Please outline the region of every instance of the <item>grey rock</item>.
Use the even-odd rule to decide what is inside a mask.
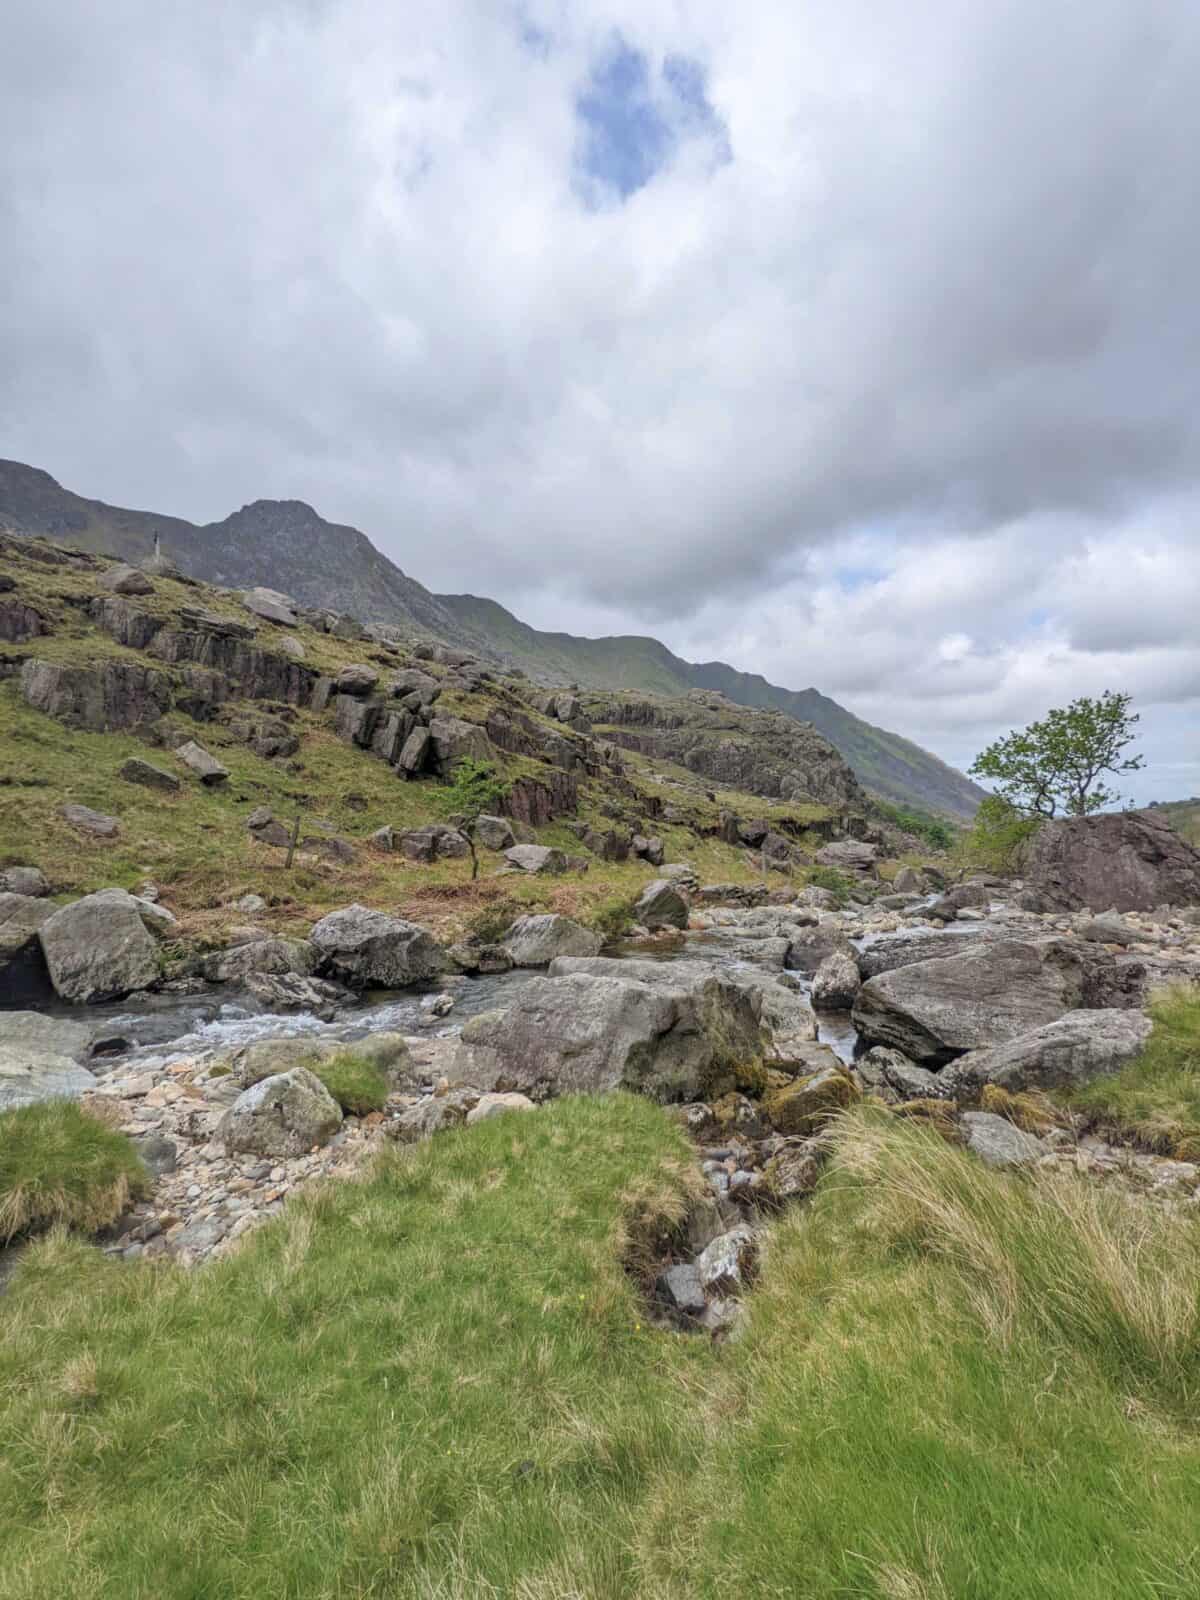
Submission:
[[[965,1112],[961,1119],[961,1128],[966,1137],[968,1148],[989,1166],[996,1168],[1015,1168],[1033,1165],[1045,1152],[1045,1146],[1036,1138],[1024,1132],[1003,1118],[984,1112]]]
[[[51,1017],[39,1012],[0,1010],[0,1047],[11,1049],[19,1054],[34,1055],[41,1053],[65,1056],[82,1065],[89,1059],[96,1030],[90,1025],[59,1017]]]
[[[1183,906],[1200,904],[1200,853],[1155,810],[1114,813],[1045,823],[1022,849],[1021,866],[1027,891],[1038,896],[1048,907],[1058,910],[1087,909],[1100,912],[1110,909],[1121,912],[1154,910],[1159,905]]]
[[[181,787],[180,780],[174,774],[136,757],[132,757],[124,761],[117,774],[126,781],[145,787],[171,793],[177,792]]]
[[[339,737],[364,749],[370,747],[383,709],[379,702],[366,699],[358,695],[341,692],[334,699],[334,713],[335,729]]]
[[[925,880],[920,871],[909,865],[904,865],[897,872],[892,882],[893,891],[898,894],[922,894],[925,889]]]
[[[77,667],[30,658],[21,666],[20,691],[29,705],[69,726],[97,732],[106,732],[151,724],[159,720],[171,705],[171,683],[166,674],[134,661],[114,660],[87,667]]]
[[[32,1050],[0,1042],[0,1112],[49,1099],[74,1099],[96,1087],[96,1081],[92,1074],[70,1057],[47,1050]]]
[[[50,885],[44,873],[38,867],[19,865],[0,870],[0,891],[18,896],[35,898],[49,895]]]
[[[302,1012],[311,1013],[323,1021],[332,1021],[352,997],[340,986],[326,981],[293,973],[249,972],[241,981],[246,991],[264,1010],[277,1013]]]
[[[508,1008],[471,1018],[461,1033],[488,1085],[536,1091],[599,1093],[623,1087],[665,1102],[691,1100],[732,1090],[734,1063],[758,1059],[764,1042],[757,997],[705,964],[610,960],[593,958],[557,958],[548,977],[531,979]]]
[[[990,903],[990,895],[986,886],[976,883],[965,883],[951,888],[932,902],[927,909],[927,916],[951,921],[962,909],[973,908],[986,909]]]
[[[156,945],[144,922],[139,907],[129,895],[120,900],[104,893],[88,896],[59,909],[39,928],[39,936],[52,983],[60,998],[76,1004],[96,1003],[153,986],[159,975]]]
[[[481,1096],[472,1088],[458,1088],[445,1094],[432,1096],[407,1109],[388,1128],[389,1135],[400,1142],[409,1143],[421,1141],[464,1124],[470,1112],[479,1103]]]
[[[989,1050],[974,1051],[962,1057],[938,1076],[952,1093],[961,1098],[977,1097],[985,1084],[993,1084],[1012,1092],[1076,1087],[1095,1078],[1116,1073],[1142,1051],[1152,1032],[1152,1021],[1142,1012],[1130,1009],[1077,1010]]]
[[[242,600],[247,609],[260,618],[287,627],[297,627],[296,602],[288,596],[269,588],[255,587],[243,593]]]
[[[130,565],[120,564],[109,569],[99,576],[97,581],[100,586],[112,593],[126,596],[150,594],[154,592],[154,585],[149,576]]]
[[[468,1126],[512,1112],[528,1111],[536,1109],[534,1102],[524,1095],[517,1093],[485,1093],[468,1113],[465,1120]]]
[[[925,929],[906,931],[865,940],[859,955],[859,966],[865,980],[907,966],[944,957],[957,956],[981,945],[1004,937],[1004,933],[990,928],[965,928],[959,931]]]
[[[758,1252],[756,1235],[749,1226],[740,1225],[718,1236],[705,1248],[695,1263],[702,1289],[706,1295],[737,1295],[747,1286],[757,1266]]]
[[[174,754],[207,786],[213,787],[224,783],[229,778],[229,771],[225,766],[195,741],[188,741],[175,749]]]
[[[564,916],[552,914],[537,914],[520,918],[511,926],[502,943],[515,967],[547,966],[557,957],[599,955],[603,941],[599,935]]]
[[[327,1143],[343,1122],[342,1111],[321,1082],[305,1067],[300,1067],[263,1079],[244,1091],[227,1111],[218,1128],[218,1135],[229,1151],[289,1158],[305,1154],[313,1147]]]
[[[105,900],[113,904],[132,906],[148,931],[161,937],[169,936],[177,926],[177,918],[166,907],[159,905],[157,901],[141,896],[136,896],[118,888],[108,888],[96,892],[91,898],[97,901]]]
[[[833,951],[822,961],[813,978],[811,996],[814,1007],[830,1010],[850,1010],[862,983],[856,955],[852,949],[842,948]]]
[[[781,1201],[792,1201],[808,1195],[816,1188],[824,1161],[825,1152],[819,1139],[789,1141],[768,1161],[764,1174],[768,1190],[775,1199]]]
[[[433,742],[428,728],[420,726],[413,729],[406,740],[396,764],[398,770],[407,775],[414,776],[426,770],[433,757]]]
[[[135,1140],[138,1154],[153,1176],[159,1177],[172,1173],[178,1168],[178,1158],[177,1147],[171,1139],[158,1134],[150,1134]]]
[[[698,1317],[704,1313],[707,1304],[697,1267],[689,1263],[679,1263],[670,1267],[657,1277],[655,1287],[657,1298],[672,1311],[684,1317]]]
[[[638,898],[633,913],[636,922],[649,929],[669,927],[686,929],[689,917],[688,902],[671,881],[661,877],[647,885]]]
[[[210,982],[225,983],[243,980],[251,974],[312,976],[316,968],[316,950],[308,941],[279,938],[257,938],[205,957],[201,965],[203,976]]]
[[[80,804],[70,803],[61,807],[61,814],[67,823],[77,830],[98,838],[116,838],[120,831],[118,819]]]
[[[531,844],[518,844],[504,851],[504,858],[512,866],[531,874],[545,873],[556,874],[564,872],[567,868],[567,859],[564,852],[555,848]]]
[[[50,981],[38,935],[41,927],[54,913],[55,907],[50,901],[0,891],[0,996],[7,1005],[35,1004],[49,997]]]
[[[1079,936],[1091,942],[1116,944],[1125,947],[1135,944],[1150,941],[1152,937],[1142,930],[1134,927],[1115,916],[1101,916],[1089,920],[1078,928]]]
[[[351,987],[399,987],[437,977],[448,967],[445,951],[423,927],[353,903],[325,917],[315,925],[310,936],[322,968]]]
[[[826,844],[817,852],[816,861],[818,865],[837,869],[850,875],[867,877],[874,876],[878,857],[878,846],[860,841],[847,839]]]
[[[1097,1003],[1107,981],[1119,978],[1110,961],[1107,970],[1082,956],[1083,949],[1061,941],[1032,944],[1013,940],[973,946],[962,954],[899,968],[866,981],[852,1010],[854,1023],[865,1040],[898,1048],[922,1065],[937,1067],[968,1051],[1002,1044],[1090,1003]]]
[[[335,682],[336,692],[340,695],[359,697],[367,696],[373,692],[379,683],[380,675],[376,669],[365,664],[358,663],[345,666],[338,672]]]
[[[478,842],[491,851],[502,852],[512,847],[516,841],[511,824],[507,819],[488,815],[480,815],[475,822],[475,835]]]
[[[461,761],[468,758],[485,763],[494,758],[494,751],[486,732],[482,727],[454,717],[438,716],[430,722],[429,731],[432,741],[434,758],[438,771],[447,777]]]

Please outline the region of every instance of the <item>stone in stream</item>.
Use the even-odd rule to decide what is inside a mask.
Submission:
[[[40,927],[53,915],[56,908],[50,901],[0,891],[0,997],[9,1005],[31,1004],[47,999],[51,993],[50,979],[38,935]]]
[[[256,937],[252,940],[205,957],[201,965],[202,974],[210,982],[224,983],[242,980],[251,974],[312,976],[316,966],[316,952],[312,944],[303,940]]]
[[[553,914],[540,914],[521,917],[511,926],[502,943],[514,966],[529,967],[548,965],[557,957],[599,955],[603,941],[599,935],[564,916]]]
[[[310,934],[322,969],[351,987],[401,987],[440,976],[449,964],[444,950],[423,927],[353,903],[325,917],[314,926]]]
[[[834,951],[822,961],[813,978],[811,996],[814,1007],[830,1010],[850,1010],[862,982],[856,955],[851,948],[841,948]]]
[[[89,1004],[124,996],[134,990],[149,988],[159,980],[158,950],[135,899],[119,891],[95,893],[56,910],[38,931],[50,978],[59,997],[75,1004]]]

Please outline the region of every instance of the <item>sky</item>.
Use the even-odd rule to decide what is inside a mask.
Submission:
[[[1081,694],[1133,693],[1148,767],[1122,790],[1140,802],[1200,793],[1200,6],[1167,0],[596,0],[4,0],[0,44],[0,454],[35,463],[81,494],[208,521],[259,497],[297,497],[354,526],[434,591],[486,593],[536,626],[584,633],[651,632],[691,660],[723,659],[794,689],[812,686],[964,767],[991,738]]]

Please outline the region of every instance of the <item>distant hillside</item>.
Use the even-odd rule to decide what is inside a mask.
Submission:
[[[1152,808],[1162,813],[1172,825],[1193,845],[1200,849],[1200,797],[1193,797],[1189,799],[1173,802],[1153,803]]]
[[[533,629],[493,601],[469,595],[441,595],[437,598],[477,648],[489,648],[536,678],[548,682],[576,682],[585,687],[677,695],[692,687],[718,690],[739,705],[782,711],[799,720],[812,723],[844,756],[866,788],[899,805],[914,805],[965,819],[973,815],[983,792],[963,775],[908,740],[863,721],[814,688],[796,692],[773,685],[760,675],[743,673],[719,661],[693,665],[676,656],[657,640],[641,636],[617,636],[591,640]]]
[[[491,599],[463,595],[437,596],[403,572],[354,527],[329,523],[303,501],[257,500],[219,522],[201,525],[153,512],[114,507],[67,491],[44,471],[19,462],[0,460],[0,527],[62,539],[92,552],[108,552],[134,562],[150,553],[157,532],[165,551],[184,571],[207,582],[231,588],[265,585],[287,591],[303,604],[344,611],[364,621],[396,627],[402,634],[471,648],[486,656],[520,668],[536,681],[675,696],[696,687],[721,691],[738,705],[780,711],[813,725],[842,753],[864,785],[886,801],[966,819],[972,815],[983,792],[936,757],[899,736],[866,723],[814,689],[793,692],[719,662],[696,665],[680,659],[654,638],[635,636],[590,639],[532,629]]]

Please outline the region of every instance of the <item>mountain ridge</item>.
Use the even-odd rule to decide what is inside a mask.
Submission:
[[[591,688],[678,695],[695,688],[718,690],[745,707],[782,711],[799,721],[810,722],[841,751],[863,783],[885,801],[967,819],[983,793],[960,773],[904,737],[864,722],[815,688],[792,691],[722,662],[688,663],[651,636],[631,635],[594,639],[534,629],[487,597],[435,594],[385,556],[359,528],[327,521],[305,501],[253,500],[217,523],[200,524],[160,513],[113,506],[66,489],[46,471],[21,462],[0,459],[0,520],[19,532],[50,535],[85,549],[135,562],[150,554],[157,534],[165,553],[195,577],[231,588],[263,586],[286,590],[304,604],[336,608],[366,621],[460,647],[467,646],[547,683],[577,682]]]

